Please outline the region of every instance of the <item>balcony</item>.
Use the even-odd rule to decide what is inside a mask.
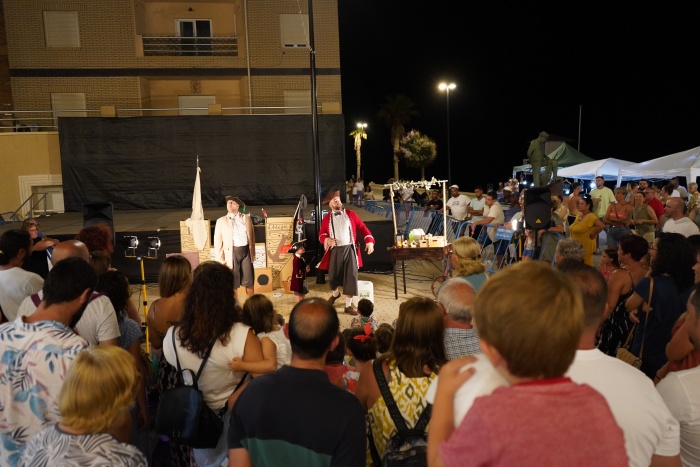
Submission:
[[[238,46],[237,37],[222,36],[218,37],[190,37],[168,36],[142,36],[144,56],[238,56]]]

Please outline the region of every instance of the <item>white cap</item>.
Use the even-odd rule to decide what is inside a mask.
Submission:
[[[449,189],[450,189],[454,188],[459,190],[459,186],[455,184],[450,186],[449,185]]]

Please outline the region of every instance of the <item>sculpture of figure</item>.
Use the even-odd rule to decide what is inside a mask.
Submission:
[[[541,174],[541,168],[545,162],[544,145],[549,136],[547,132],[541,131],[537,139],[531,141],[527,153],[532,170],[534,187],[539,187],[546,185],[546,181],[548,181],[550,176],[551,167],[549,163],[546,164],[545,174]]]

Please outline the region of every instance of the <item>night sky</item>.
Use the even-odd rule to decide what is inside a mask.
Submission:
[[[639,3],[601,8],[588,2],[557,2],[548,8],[520,3],[512,7],[500,2],[403,2],[384,0],[339,0],[340,46],[344,113],[348,135],[359,121],[368,123],[368,138],[362,145],[364,181],[385,182],[393,173],[389,132],[376,115],[387,95],[405,94],[413,100],[419,115],[406,125],[406,130],[416,129],[437,141],[438,158],[426,171],[426,177],[447,178],[447,132],[446,95],[436,88],[440,81],[456,82],[457,88],[450,92],[450,140],[453,181],[465,189],[509,179],[513,166],[521,164],[531,140],[543,131],[572,140],[568,143],[593,159],[615,158],[639,162],[700,146],[700,64],[700,23],[690,5],[676,8],[641,7]],[[356,171],[352,137],[346,136],[347,177]],[[400,164],[400,178],[418,180],[420,172]],[[581,126],[579,142],[579,109]]]

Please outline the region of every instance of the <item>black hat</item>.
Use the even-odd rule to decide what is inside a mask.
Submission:
[[[304,239],[299,241],[292,244],[288,252],[288,253],[292,254],[296,253],[299,248],[301,247],[305,247],[305,245],[306,239]]]
[[[245,212],[245,204],[239,197],[230,195],[226,195],[225,198],[227,202],[231,200],[235,202],[239,205],[239,209],[243,212]]]

